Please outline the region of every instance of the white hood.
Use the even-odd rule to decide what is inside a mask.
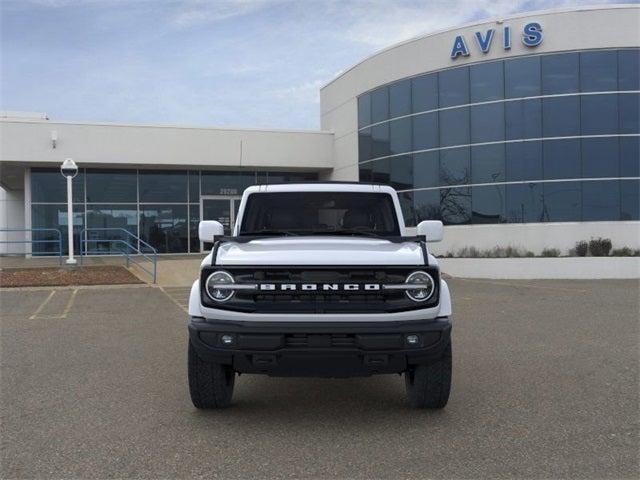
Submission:
[[[293,237],[253,240],[246,243],[225,242],[218,248],[216,265],[368,265],[423,265],[424,261],[421,246],[415,242],[393,243],[383,239],[356,238],[350,237]],[[202,264],[210,263],[210,254]]]

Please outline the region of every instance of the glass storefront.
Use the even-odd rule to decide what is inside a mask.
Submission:
[[[87,227],[85,250],[94,254],[111,254],[126,249],[138,248],[129,232],[151,245],[160,253],[180,253],[199,252],[198,225],[201,218],[201,198],[211,195],[232,198],[240,196],[246,187],[256,184],[270,184],[317,180],[317,173],[286,172],[167,170],[106,169],[81,169],[73,181],[75,251],[80,252],[80,235],[83,228]],[[67,252],[67,236],[66,183],[58,169],[43,169],[33,168],[31,172],[31,184],[32,200],[31,212],[33,228],[57,228],[62,232],[63,250]],[[57,243],[34,243],[33,254],[50,254],[57,251]],[[42,240],[58,238],[54,232],[35,232],[32,238]]]
[[[400,192],[408,226],[425,219],[442,219],[445,224],[622,220],[638,220],[640,153],[640,49],[620,49],[552,54],[488,62],[449,69],[399,81],[358,96],[359,158],[360,181],[390,184]]]

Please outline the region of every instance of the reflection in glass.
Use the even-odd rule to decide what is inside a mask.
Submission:
[[[371,101],[371,123],[375,123],[389,119],[389,102],[388,87],[381,87],[370,93]]]
[[[618,133],[618,96],[614,94],[606,95],[587,95],[581,97],[581,129],[582,135],[613,134]]]
[[[471,183],[492,183],[505,181],[505,144],[478,146],[471,147],[471,168],[472,176]]]
[[[640,90],[640,49],[618,50],[618,77],[618,89],[623,91],[630,90]]]
[[[411,81],[412,97],[412,113],[422,112],[438,108],[438,77],[436,73],[413,78]]]
[[[543,170],[545,179],[578,178],[581,176],[580,145],[580,139],[564,139],[562,140],[550,140],[543,142]]]
[[[505,202],[505,185],[491,185],[489,186],[472,187],[472,223],[477,224],[486,224],[503,223],[505,219],[505,213],[506,209]]]
[[[101,254],[120,253],[124,250],[132,251],[137,249],[137,245],[133,243],[132,237],[121,230],[121,228],[136,236],[138,235],[137,206],[134,204],[130,205],[88,205],[87,210],[87,228],[109,229],[107,230],[94,230],[87,233],[88,240],[104,240],[99,242],[93,241],[88,243],[89,250]],[[106,241],[107,239],[120,240],[120,242],[116,241]],[[128,247],[124,242],[128,243],[132,247]]]
[[[358,127],[360,128],[371,124],[371,100],[369,94],[362,94],[358,99]]]
[[[140,202],[161,202],[182,203],[187,201],[187,194],[188,186],[187,173],[184,171],[151,171],[139,170],[139,188]]]
[[[620,141],[620,177],[640,177],[640,137],[623,137],[619,139]]]
[[[457,108],[459,109],[445,110],[439,112],[440,142],[440,147],[460,145],[465,145],[470,143],[469,121],[469,107]]]
[[[439,108],[465,104],[469,103],[469,71],[468,67],[463,67],[439,72]]]
[[[582,139],[582,176],[585,178],[610,177],[619,177],[619,152],[618,137],[609,137],[607,138],[586,138]]]
[[[506,181],[539,180],[543,178],[542,161],[542,151],[543,149],[541,140],[533,142],[525,142],[509,143],[505,145],[506,155]]]
[[[414,208],[413,207],[413,192],[399,192],[398,195],[399,201],[403,215],[404,220],[407,227],[414,226],[416,225]]]
[[[576,136],[580,134],[580,98],[576,96],[567,97],[547,98],[543,99],[543,136],[545,137]]]
[[[615,180],[611,181],[587,181],[583,182],[582,191],[582,221],[607,221],[620,220],[620,194],[619,181]]]
[[[362,130],[358,133],[359,151],[358,156],[360,162],[372,158],[372,149],[371,128],[367,128]]]
[[[412,150],[412,120],[409,116],[401,119],[394,120],[389,123],[390,135],[390,153],[393,154],[404,153]]]
[[[200,182],[199,171],[189,171],[189,202],[199,202],[200,196]]]
[[[31,202],[58,203],[67,203],[66,179],[61,173],[59,169],[45,169],[31,168]],[[84,169],[79,169],[78,174],[72,179],[73,197],[73,203],[84,203]]]
[[[621,220],[640,220],[640,180],[620,180],[621,196]]]
[[[471,103],[495,100],[504,98],[504,82],[503,61],[497,61],[495,62],[482,63],[470,66],[470,99]]]
[[[445,150],[440,151],[440,185],[461,185],[468,184],[470,180],[470,151],[468,147]]]
[[[419,153],[413,154],[413,180],[415,188],[422,188],[439,186],[439,152],[437,151],[429,152]]]
[[[415,191],[413,195],[415,218],[416,223],[426,220],[442,220],[442,217],[440,207],[440,192],[437,188],[433,190],[423,190]]]
[[[576,53],[564,54],[545,55],[541,57],[542,85],[542,95],[579,92],[579,55]]]
[[[98,203],[107,203],[111,202],[116,203],[137,202],[137,174],[135,170],[100,170],[87,170],[87,178],[86,182],[87,188],[87,202]]]
[[[389,132],[389,123],[382,124],[371,127],[372,149],[372,158],[390,155]]]
[[[187,252],[188,248],[189,236],[188,230],[187,205],[142,205],[140,213],[140,235],[142,239],[150,244],[161,253]]]
[[[375,183],[389,184],[390,180],[390,159],[388,158],[370,162],[372,169],[372,182]]]
[[[505,118],[506,140],[518,139],[537,138],[542,137],[542,103],[541,99],[532,99],[528,100],[513,101],[505,103]]]
[[[456,225],[467,224],[471,222],[471,188],[466,187],[462,188],[446,188],[440,189],[440,206],[442,221],[448,225]]]
[[[640,94],[619,94],[619,100],[620,124],[619,133],[624,134],[636,134],[640,133],[640,124],[639,120],[640,112]]]
[[[580,83],[581,91],[585,92],[606,91],[616,91],[618,84],[618,63],[617,52],[613,51],[593,51],[589,52],[580,52]]]
[[[198,230],[200,219],[200,204],[189,204],[189,235],[190,253],[200,252],[200,247]]]
[[[508,223],[524,223],[539,222],[543,221],[543,192],[542,184],[531,183],[525,184],[512,184],[506,185],[506,203],[507,207],[506,212]]]
[[[365,183],[369,183],[372,182],[372,162],[366,162],[368,163],[363,163],[359,165],[359,182]]]
[[[37,255],[46,254],[44,255],[58,254],[59,248],[58,239],[62,239],[62,255],[68,255],[68,239],[67,232],[68,226],[67,205],[40,205],[31,205],[31,220],[33,229],[45,228],[50,229],[57,229],[61,232],[59,236],[56,232],[32,232],[32,238],[35,242],[32,245],[32,254]],[[79,256],[80,252],[80,247],[79,243],[80,233],[84,226],[84,206],[80,204],[73,204],[74,250]],[[9,251],[17,251],[14,245],[9,245]],[[63,177],[58,171],[57,176]],[[39,241],[47,241],[42,243]]]
[[[206,171],[201,171],[201,181],[202,195],[241,195],[244,190],[255,183],[255,175],[254,171],[248,172]]]
[[[544,204],[543,221],[550,222],[575,221],[580,221],[581,217],[581,182],[549,182],[543,184],[544,196]]]
[[[504,103],[494,103],[496,104],[478,105],[471,107],[471,143],[478,143],[504,140],[505,136]]]
[[[541,91],[540,80],[540,57],[534,55],[533,57],[523,58],[505,61],[505,94],[506,98],[514,98],[534,96],[539,96]]]
[[[411,113],[411,82],[407,79],[392,84],[389,88],[390,114],[390,118],[407,115]]]
[[[411,155],[405,155],[401,156],[390,158],[390,180],[389,184],[396,190],[405,190],[413,188],[413,159]]]
[[[438,135],[438,114],[436,111],[431,113],[417,115],[412,118],[413,136],[413,150],[420,150],[436,148],[439,146]]]

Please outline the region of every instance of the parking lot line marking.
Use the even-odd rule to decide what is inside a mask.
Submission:
[[[186,304],[184,305],[180,303],[171,295],[161,286],[158,286],[159,289],[176,305],[186,313],[188,314],[188,309]]]
[[[41,312],[48,302],[49,302],[56,292],[56,290],[52,290],[50,294],[47,297],[40,305],[34,313],[28,318],[31,319],[35,319],[40,312]]]
[[[71,295],[63,312],[59,318],[66,318],[73,304],[75,298],[78,292],[78,289],[74,289]]]

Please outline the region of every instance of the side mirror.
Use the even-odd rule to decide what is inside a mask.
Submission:
[[[214,236],[220,236],[224,234],[224,227],[220,222],[216,221],[199,221],[199,240],[202,242],[213,242]]]
[[[428,221],[423,221],[418,224],[416,229],[418,236],[424,236],[427,242],[438,242],[442,240],[443,236],[443,225],[441,221],[433,220]]]

